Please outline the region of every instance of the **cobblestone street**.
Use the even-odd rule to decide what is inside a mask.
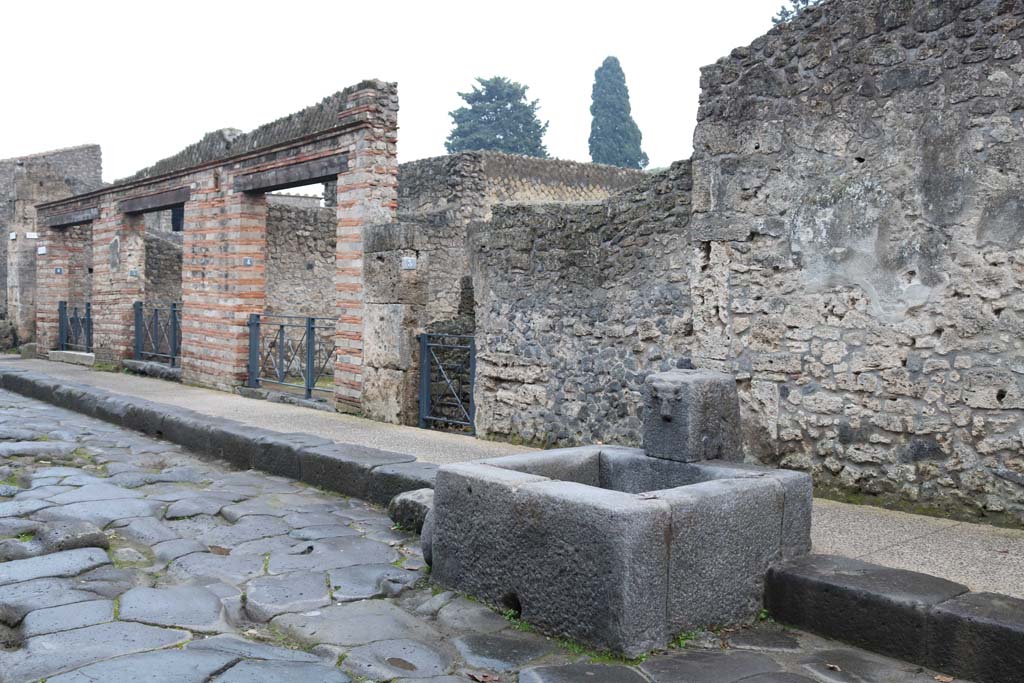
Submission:
[[[477,603],[432,587],[415,536],[395,529],[383,510],[287,480],[252,471],[242,472],[202,460],[175,446],[0,390],[0,641],[1,682],[168,681],[407,681],[500,681],[530,683],[614,682],[748,683],[853,682],[924,683],[936,674],[764,622],[754,629],[692,635],[686,648],[652,656],[631,665],[600,658],[569,643],[545,637]]]

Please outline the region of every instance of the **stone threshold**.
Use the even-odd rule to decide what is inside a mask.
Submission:
[[[65,351],[53,350],[48,352],[47,356],[50,361],[67,363],[91,367],[95,364],[95,355],[91,353],[72,351]]]
[[[197,454],[223,461],[239,469],[254,469],[300,481],[330,491],[384,505],[401,492],[433,487],[438,465],[418,462],[414,456],[333,441],[306,433],[282,433],[243,424],[233,420],[210,416],[186,409],[119,394],[83,384],[63,382],[41,373],[11,368],[0,368],[0,388],[48,403],[180,445]]]
[[[765,607],[776,621],[869,650],[980,683],[1024,682],[1024,600],[988,592],[972,592],[964,585],[922,573],[886,567],[840,556],[811,555],[771,567],[766,580]]]

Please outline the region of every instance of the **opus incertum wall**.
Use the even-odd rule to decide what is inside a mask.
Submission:
[[[683,631],[750,620],[761,610],[767,572],[774,563],[803,556],[810,551],[811,479],[805,474],[743,465],[739,439],[739,408],[734,378],[717,373],[691,370],[652,374],[646,391],[645,450],[596,446],[547,451],[441,467],[436,477],[433,510],[423,532],[434,581],[513,611],[546,632],[579,640],[632,658],[664,645]]]
[[[184,206],[184,228],[182,275],[182,359],[183,380],[221,388],[237,386],[246,376],[247,315],[263,311],[266,304],[267,192],[320,182],[337,183],[337,231],[333,305],[337,318],[335,384],[339,404],[358,408],[362,392],[363,325],[363,228],[371,222],[393,222],[396,206],[396,172],[397,87],[393,84],[368,80],[325,99],[321,103],[245,134],[222,131],[134,176],[104,189],[39,206],[40,244],[47,252],[39,257],[38,330],[40,349],[53,348],[57,332],[57,302],[69,298],[71,253],[84,248],[92,251],[92,301],[96,352],[118,361],[131,350],[132,301],[145,299],[144,213]],[[91,225],[87,245],[70,228]]]

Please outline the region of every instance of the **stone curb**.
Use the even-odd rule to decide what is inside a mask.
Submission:
[[[84,384],[59,382],[44,374],[26,370],[3,368],[0,372],[0,388],[178,444],[198,454],[222,460],[239,469],[254,469],[304,482],[330,491],[384,505],[398,493],[432,486],[437,465],[417,462],[414,456],[349,444],[337,443],[311,434],[274,432],[227,419],[207,416],[187,409],[118,394]]]
[[[971,593],[966,586],[925,574],[880,566],[840,556],[811,555],[770,568],[766,582],[765,607],[775,620],[834,639],[980,683],[1005,683],[1024,680],[1024,600],[990,593]]]

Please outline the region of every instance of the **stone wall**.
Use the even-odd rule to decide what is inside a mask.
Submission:
[[[13,328],[4,336],[22,343],[32,341],[35,337],[36,250],[39,243],[33,236],[38,232],[35,205],[95,189],[101,186],[101,151],[98,145],[85,145],[0,161],[0,320],[10,321],[4,325]]]
[[[531,158],[488,152],[470,152],[402,164],[399,168],[398,223],[374,226],[366,235],[366,297],[367,305],[364,409],[371,418],[414,425],[418,414],[417,393],[419,362],[416,335],[423,331],[473,333],[475,325],[473,318],[473,289],[467,250],[467,228],[472,223],[488,219],[494,206],[510,202],[577,202],[601,200],[640,181],[642,173],[607,166]]]
[[[1024,523],[1024,248],[1024,126],[1024,2],[1007,0],[829,0],[703,70],[701,106],[694,140],[692,218],[687,230],[675,232],[679,265],[671,269],[688,299],[690,338],[662,335],[659,345],[689,352],[692,364],[732,372],[740,379],[747,458],[813,473],[819,493],[1019,525]],[[482,239],[476,283],[478,336],[482,355],[508,354],[488,362],[477,418],[488,434],[549,444],[631,437],[631,375],[625,366],[609,377],[599,374],[620,352],[606,341],[604,329],[631,329],[632,316],[613,311],[605,320],[603,302],[578,288],[571,297],[557,277],[531,264],[551,262],[583,277],[585,269],[549,255],[547,241],[500,244]],[[623,239],[636,238],[661,223],[657,202],[640,209]],[[539,209],[533,221],[559,226],[581,220],[575,209],[552,216]],[[496,215],[492,231],[500,235],[524,220],[524,211]],[[569,399],[564,386],[615,397],[605,402]],[[554,423],[542,431],[539,418],[516,423],[514,415],[549,415]],[[557,323],[572,341],[549,337],[544,326]],[[544,306],[513,292],[543,293],[551,280]],[[548,368],[580,366],[577,380]],[[600,267],[618,269],[619,254],[613,251]],[[580,417],[557,411],[576,402]],[[675,360],[672,351],[648,363]],[[543,307],[559,311],[559,316],[542,316]]]
[[[336,218],[334,209],[317,207],[309,208],[280,202],[276,196],[269,194],[266,220],[267,228],[267,259],[266,312],[272,314],[295,315],[332,318],[336,315],[334,301],[334,280],[336,241]]]
[[[691,330],[690,273],[693,254],[686,240],[691,182],[689,162],[680,162],[663,172],[647,176],[638,186],[603,203],[575,205],[544,204],[497,207],[491,221],[471,228],[477,328],[477,430],[483,436],[549,446],[598,442],[637,444],[640,437],[641,388],[648,372],[688,366]]]

